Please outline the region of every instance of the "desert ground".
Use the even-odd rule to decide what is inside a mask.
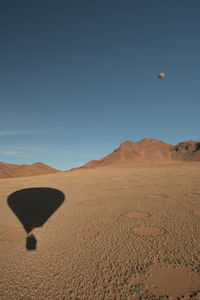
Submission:
[[[71,172],[25,177],[0,179],[0,299],[4,300],[23,299],[43,300],[50,299],[136,299],[200,299],[200,163],[179,163],[144,165],[123,165],[102,167],[93,169],[82,169]],[[36,207],[30,197],[30,192],[40,199]]]

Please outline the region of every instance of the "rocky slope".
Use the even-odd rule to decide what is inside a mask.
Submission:
[[[183,141],[185,142],[181,142],[172,148],[171,153],[172,159],[180,161],[200,161],[200,141]]]

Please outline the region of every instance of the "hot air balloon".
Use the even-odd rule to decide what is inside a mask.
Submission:
[[[161,80],[162,79],[165,77],[165,73],[159,73],[158,76]]]

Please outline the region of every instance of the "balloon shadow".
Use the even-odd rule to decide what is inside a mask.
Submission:
[[[39,188],[30,188],[19,190],[13,193],[8,197],[7,202],[9,206],[22,224],[28,235],[35,227],[41,227],[47,220],[58,208],[63,202],[65,198],[64,194],[60,191],[52,188],[41,187]],[[36,245],[37,241],[33,234],[27,237],[26,246],[27,250],[32,250],[36,249]]]

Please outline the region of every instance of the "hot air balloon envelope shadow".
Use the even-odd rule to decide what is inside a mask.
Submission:
[[[7,202],[9,206],[23,225],[23,226],[27,233],[30,233],[34,228],[43,226],[43,225],[47,220],[59,207],[63,202],[65,198],[64,194],[60,191],[56,189],[43,187],[37,188],[30,188],[19,190],[13,193],[8,197]]]

